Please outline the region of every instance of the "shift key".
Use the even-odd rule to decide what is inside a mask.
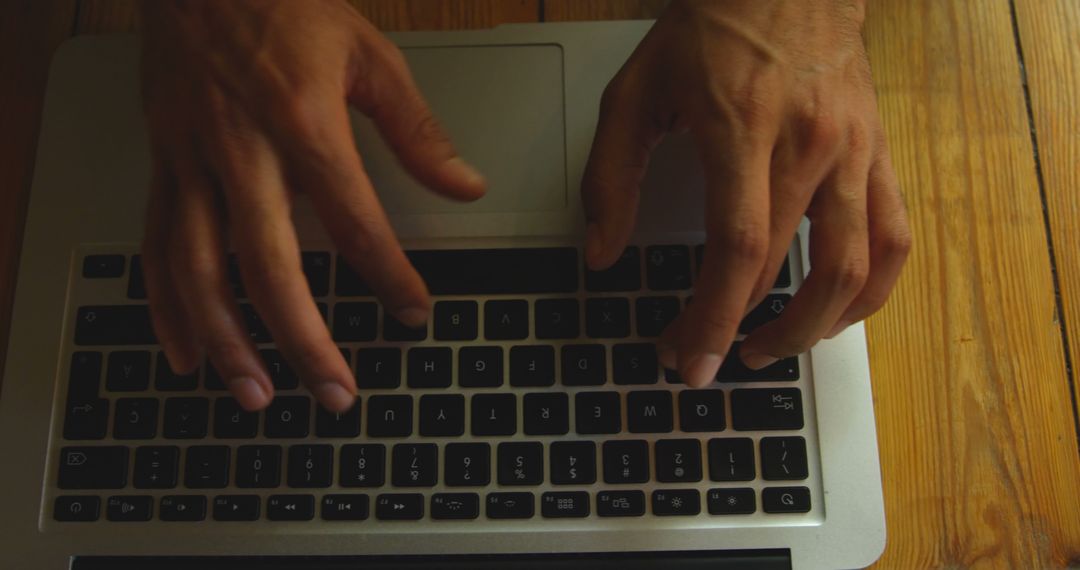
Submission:
[[[739,431],[762,430],[795,430],[803,428],[804,424],[801,391],[797,388],[771,388],[767,389],[736,389],[731,392],[731,405],[734,429]]]
[[[128,448],[121,446],[101,446],[99,447],[65,447],[61,449],[59,457],[59,469],[58,486],[62,489],[121,489],[127,484]]]

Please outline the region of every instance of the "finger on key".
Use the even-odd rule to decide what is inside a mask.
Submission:
[[[695,132],[706,174],[706,243],[700,275],[696,284],[693,302],[676,320],[677,339],[665,338],[677,347],[678,371],[686,383],[694,387],[704,386],[712,382],[733,341],[756,282],[764,266],[769,248],[769,165],[773,139],[769,133],[758,133],[736,144],[723,134]]]
[[[839,164],[817,193],[808,215],[811,221],[810,246],[811,271],[795,295],[778,318],[753,331],[741,345],[741,359],[751,369],[763,368],[781,359],[807,351],[827,333],[863,288],[869,269],[869,241],[867,229],[866,195],[865,191],[869,162],[855,154],[852,159]]]
[[[176,195],[176,189],[170,176],[161,161],[155,160],[148,199],[144,236],[141,248],[141,260],[148,302],[156,338],[161,345],[172,368],[179,373],[186,374],[195,371],[199,364],[199,350],[193,330],[184,311],[169,271],[168,262],[169,255],[167,247],[173,226],[172,219],[173,210],[172,203]]]
[[[912,234],[909,226],[905,207],[896,176],[886,151],[882,153],[871,167],[867,192],[867,201],[870,259],[870,272],[865,286],[833,327],[825,336],[830,339],[852,324],[870,316],[883,306],[898,279],[912,244]]]
[[[218,164],[227,198],[232,241],[235,246],[242,279],[256,310],[272,335],[277,345],[320,403],[330,411],[345,411],[354,404],[356,391],[355,382],[338,348],[334,343],[312,296],[302,269],[300,249],[291,217],[291,202],[274,149],[262,135],[254,133],[242,139],[224,140],[217,154],[225,159]]]
[[[202,165],[192,160],[177,161],[177,192],[173,217],[175,225],[169,243],[171,278],[176,285],[184,308],[209,359],[241,406],[248,410],[258,410],[269,404],[273,393],[273,386],[247,332],[227,277],[224,236],[221,225],[223,218],[213,185]]]

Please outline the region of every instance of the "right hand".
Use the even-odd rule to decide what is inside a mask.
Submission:
[[[155,332],[174,370],[182,373],[196,370],[204,352],[244,409],[257,410],[269,404],[274,388],[247,330],[227,280],[226,249],[235,248],[246,292],[290,364],[325,408],[343,412],[354,403],[356,384],[314,303],[301,268],[300,249],[290,215],[294,192],[306,192],[342,255],[378,295],[387,312],[409,326],[424,324],[431,305],[425,284],[404,255],[365,172],[354,143],[347,108],[350,104],[371,118],[404,167],[420,182],[451,199],[475,200],[484,194],[485,180],[458,156],[419,92],[398,49],[344,1],[294,2],[289,0],[169,1],[143,3],[142,87],[153,160],[146,230],[141,252]]]

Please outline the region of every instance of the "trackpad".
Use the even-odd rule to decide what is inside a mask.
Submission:
[[[442,197],[421,186],[401,166],[370,121],[354,112],[353,127],[364,164],[385,208],[392,214],[416,214],[494,212],[505,213],[563,210],[567,204],[562,49],[555,45],[527,45],[515,46],[407,48],[403,51],[420,89],[451,138],[459,153],[485,175],[489,183],[486,197],[466,205]]]

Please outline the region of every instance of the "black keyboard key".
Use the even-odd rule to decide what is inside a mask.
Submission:
[[[421,436],[442,437],[459,436],[464,434],[465,426],[465,399],[463,395],[457,394],[435,395],[428,394],[421,397],[419,403],[419,432]]]
[[[516,294],[567,293],[576,291],[578,286],[577,249],[568,248],[522,248],[455,250],[420,250],[407,252],[408,258],[424,280],[432,295],[483,295]]]
[[[378,395],[369,397],[368,408],[367,435],[371,437],[406,437],[412,434],[413,428],[413,408],[412,397],[407,395]]]
[[[490,483],[490,445],[486,443],[450,443],[445,446],[444,471],[444,481],[446,485],[454,487],[484,486]]]
[[[602,517],[615,517],[642,516],[645,512],[645,496],[643,491],[635,490],[628,491],[603,491],[597,494],[597,514]]]
[[[714,481],[750,481],[756,477],[753,443],[750,438],[715,438],[708,441],[708,448],[710,479]]]
[[[262,349],[259,352],[268,371],[274,388],[278,390],[286,390],[298,388],[299,382],[298,377],[278,350],[272,349]]]
[[[433,326],[435,339],[443,341],[462,341],[475,340],[478,335],[478,305],[476,301],[438,301],[434,307],[434,321]]]
[[[749,514],[756,512],[756,502],[755,493],[752,488],[720,488],[707,491],[707,506],[709,514],[716,515]]]
[[[155,437],[157,430],[157,421],[159,406],[159,400],[152,398],[118,398],[116,402],[113,433],[115,439],[149,439]]]
[[[351,438],[359,435],[361,423],[361,398],[357,397],[352,407],[344,412],[330,412],[321,406],[317,406],[316,419],[316,433],[317,437],[334,438]]]
[[[588,441],[560,441],[551,443],[549,447],[550,459],[551,482],[556,485],[587,485],[596,482],[596,447],[594,442]]]
[[[417,347],[409,349],[407,354],[408,366],[407,376],[408,380],[408,386],[412,388],[443,388],[451,386],[452,376],[452,349],[448,347]]]
[[[235,479],[237,488],[272,488],[280,486],[282,466],[282,448],[277,445],[244,445],[237,448],[236,470]]]
[[[536,442],[505,442],[499,444],[497,449],[498,455],[498,484],[503,485],[538,485],[542,483],[544,478],[544,453],[543,444]]]
[[[591,513],[589,493],[582,491],[573,492],[546,492],[542,494],[540,499],[542,516],[546,518],[585,518]]]
[[[226,446],[192,446],[187,448],[185,459],[185,486],[189,488],[223,488],[228,485],[229,475],[230,448]]]
[[[385,340],[390,341],[412,342],[426,340],[428,332],[426,323],[417,327],[406,326],[393,316],[384,312],[383,335]]]
[[[346,297],[355,296],[371,296],[373,293],[370,288],[357,273],[353,270],[344,257],[339,255],[337,258],[335,272],[335,291],[338,296]]]
[[[287,483],[289,487],[298,488],[322,488],[329,487],[332,481],[334,448],[330,445],[324,444],[315,444],[313,445],[292,445],[288,451],[287,476]]]
[[[579,303],[577,299],[539,299],[534,304],[535,336],[539,339],[570,339],[577,338],[580,334],[580,314]]]
[[[811,498],[809,489],[805,487],[774,487],[762,489],[762,500],[763,510],[767,513],[805,513],[811,510]]]
[[[190,397],[182,398],[166,398],[164,409],[163,436],[169,439],[198,439],[206,437],[208,428],[209,408],[209,403],[206,398]]]
[[[195,522],[204,520],[206,516],[207,504],[206,497],[199,495],[170,495],[161,497],[159,517],[161,521],[178,522]]]
[[[664,490],[654,490],[652,494],[652,511],[655,516],[692,516],[701,513],[700,494],[696,489],[668,489]]]
[[[306,396],[276,396],[265,411],[265,417],[264,434],[269,438],[302,438],[308,435],[310,427],[311,400]]]
[[[529,346],[515,346],[510,349],[510,384],[514,386],[537,387],[553,386],[555,382],[555,347],[543,345],[531,345]]]
[[[724,412],[724,393],[720,389],[689,389],[679,392],[679,413],[681,430],[688,432],[714,432],[723,431],[726,426],[726,420]]]
[[[90,306],[80,307],[77,312],[75,327],[75,344],[79,346],[111,345],[148,345],[157,344],[150,319],[149,311],[147,305],[120,305],[118,306]]]
[[[503,351],[501,347],[495,346],[469,346],[458,349],[458,382],[460,387],[497,387],[503,385]]]
[[[618,344],[612,347],[612,359],[613,379],[616,384],[654,384],[658,381],[659,375],[658,359],[655,347],[652,343],[635,343],[631,344]]]
[[[241,304],[239,308],[249,335],[252,341],[256,343],[266,343],[273,341],[270,331],[255,308],[249,304]]]
[[[786,305],[791,299],[791,295],[783,294],[773,294],[767,296],[760,304],[753,309],[744,317],[739,326],[739,333],[744,334],[748,334],[758,327],[779,317],[783,311]]]
[[[380,520],[418,520],[424,517],[424,495],[409,493],[393,493],[391,494],[380,494],[376,499],[376,506],[375,510],[376,518]]]
[[[513,435],[517,429],[517,412],[516,397],[512,394],[477,394],[472,397],[471,406],[471,433],[475,436],[486,436]]]
[[[331,261],[330,254],[325,252],[303,252],[301,256],[302,268],[309,286],[312,296],[317,297],[325,297],[329,292],[330,269]]]
[[[58,496],[54,502],[53,519],[60,522],[89,522],[96,521],[100,515],[100,498],[96,496]]]
[[[772,388],[770,389],[736,389],[731,392],[731,404],[734,429],[739,431],[756,430],[796,430],[804,427],[801,392],[798,388]]]
[[[780,360],[760,370],[752,370],[745,366],[739,357],[740,342],[734,342],[717,374],[717,381],[721,382],[752,381],[793,381],[799,379],[798,357],[791,357]]]
[[[383,485],[385,480],[385,447],[381,444],[351,444],[341,446],[339,484],[344,487],[378,487]]]
[[[663,331],[678,315],[680,311],[680,303],[678,298],[673,296],[660,296],[658,297],[640,297],[635,301],[637,330],[638,336],[650,338],[659,337]]]
[[[322,497],[321,518],[326,521],[355,521],[366,520],[369,515],[369,497],[365,494],[330,494]]]
[[[315,509],[315,501],[313,495],[293,494],[286,495],[271,495],[267,501],[267,519],[273,521],[307,521],[314,519]]]
[[[77,401],[95,400],[98,398],[102,366],[102,355],[98,352],[80,351],[72,354],[69,370],[68,400]]]
[[[143,273],[141,259],[141,255],[135,255],[132,257],[127,292],[127,298],[135,300],[141,300],[146,299],[146,293]]]
[[[377,305],[373,302],[341,302],[334,305],[333,316],[333,337],[336,342],[374,341],[377,335]]]
[[[106,509],[106,517],[109,521],[118,522],[143,522],[152,519],[154,498],[150,496],[136,496],[127,495],[123,496],[113,496],[108,498]]]
[[[479,515],[479,496],[475,493],[437,493],[432,496],[431,503],[431,517],[436,520],[467,520],[476,519]]]
[[[497,492],[488,494],[485,501],[487,519],[525,519],[532,518],[535,514],[535,495],[530,492]]]
[[[213,502],[213,518],[217,521],[253,521],[258,519],[260,515],[260,497],[256,495],[218,495]]]
[[[356,351],[356,376],[358,389],[391,389],[399,387],[401,382],[401,350],[397,348],[363,348]]]
[[[621,432],[622,426],[620,394],[613,392],[579,392],[575,397],[575,420],[576,432],[580,434],[614,434]]]
[[[95,398],[87,400],[68,400],[65,405],[64,438],[68,440],[89,440],[102,439],[106,435],[108,423],[109,400]]]
[[[673,408],[671,392],[660,390],[656,391],[641,391],[627,393],[627,404],[628,428],[631,433],[665,433],[673,431]]]
[[[673,440],[658,440],[654,446],[655,458],[656,480],[664,483],[697,482],[702,480],[702,468],[701,445],[698,439],[677,439]]]
[[[604,442],[602,448],[603,456],[604,478],[605,483],[615,484],[643,483],[649,481],[649,454],[648,443],[643,440],[613,440]]]
[[[529,332],[528,313],[528,302],[523,300],[492,300],[484,303],[484,335],[487,340],[518,340],[526,338]]]
[[[688,246],[676,245],[647,246],[645,253],[646,282],[649,289],[659,291],[678,290],[689,289],[691,284],[690,253]]]
[[[398,444],[393,447],[392,454],[392,482],[395,486],[404,487],[413,487],[434,486],[438,480],[438,446],[434,444]]]
[[[586,300],[586,335],[592,338],[624,338],[630,336],[630,320],[629,301],[624,298],[607,297],[609,298],[591,298]]]
[[[123,276],[126,260],[125,256],[116,254],[99,254],[84,256],[82,268],[82,277],[90,279],[115,278]]]
[[[258,427],[259,413],[244,410],[233,397],[221,397],[216,399],[214,407],[214,437],[221,439],[239,439],[254,438],[257,434]]]
[[[155,381],[155,388],[160,391],[192,391],[196,389],[198,384],[198,371],[185,374],[179,374],[175,372],[168,360],[164,352],[158,352],[156,358]]]
[[[168,489],[173,488],[177,485],[180,456],[179,448],[175,446],[143,446],[136,449],[133,477],[133,484],[135,488],[144,489]]]
[[[585,270],[585,287],[589,292],[635,291],[641,288],[641,271],[640,252],[639,248],[632,246],[627,248],[611,267],[601,271]]]
[[[606,382],[606,353],[604,345],[594,344],[588,345],[564,345],[561,350],[562,366],[562,384],[568,386],[601,385]]]
[[[523,430],[526,435],[566,435],[569,431],[569,411],[568,394],[561,392],[542,392],[526,394],[523,398]]]
[[[760,440],[760,450],[762,469],[762,475],[765,480],[805,480],[808,476],[808,470],[806,442],[802,436],[789,436],[787,437],[765,437]]]
[[[148,388],[150,375],[150,353],[146,351],[116,351],[109,354],[106,376],[106,388],[110,391],[143,391]]]
[[[128,448],[121,446],[101,446],[99,447],[63,447],[60,452],[59,461],[58,487],[62,489],[121,489],[127,484],[128,459]]]

